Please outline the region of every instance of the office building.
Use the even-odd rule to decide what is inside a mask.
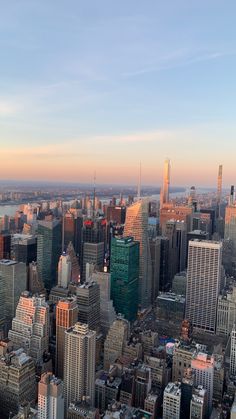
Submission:
[[[151,389],[151,369],[145,365],[141,365],[141,366],[135,369],[134,390],[134,406],[143,409],[144,407],[145,400],[147,396]]]
[[[12,237],[11,243],[12,253],[12,258],[16,261],[25,263],[28,266],[31,262],[36,261],[37,257],[37,241],[36,237],[32,235],[20,234],[14,234]]]
[[[161,249],[161,245],[160,240],[156,237],[152,239],[149,239],[150,247],[151,262],[152,272],[152,289],[151,293],[152,299],[152,303],[153,305],[159,293],[160,279],[160,265]]]
[[[176,383],[169,382],[164,391],[163,406],[163,419],[180,419],[181,405],[181,384],[179,383],[174,384]]]
[[[163,291],[168,291],[171,287],[171,285],[169,281],[169,239],[163,236],[159,236],[158,235],[157,240],[160,244],[160,261],[159,282],[159,290],[165,292]]]
[[[141,200],[127,208],[126,214],[126,218],[124,230],[124,237],[133,237],[135,241],[139,241],[139,298],[139,302],[143,308],[149,307],[151,303],[152,279],[152,269],[151,264],[150,245],[148,235],[148,202],[145,200]]]
[[[24,353],[23,349],[8,353],[5,351],[6,347],[3,348],[3,353],[0,359],[0,417],[8,418],[10,413],[17,414],[19,406],[24,402],[28,402],[31,403],[35,401],[36,395],[36,389],[35,366],[33,359]]]
[[[218,298],[217,309],[217,317],[216,334],[224,336],[229,336],[233,328],[234,323],[236,323],[236,283],[231,288],[223,291],[221,295],[220,294]]]
[[[80,281],[80,270],[79,261],[74,249],[72,242],[70,242],[67,247],[66,252],[66,254],[70,257],[71,265],[71,281],[75,283],[81,282]]]
[[[226,207],[225,218],[225,229],[224,236],[225,240],[230,239],[232,246],[231,260],[232,264],[232,273],[234,273],[236,268],[236,207],[234,203],[234,197],[230,200],[233,201],[231,204]]]
[[[58,264],[58,286],[64,288],[68,288],[68,286],[71,280],[71,273],[72,269],[70,257],[64,251],[63,253],[60,257]]]
[[[15,261],[2,259],[4,260],[0,260],[0,274],[4,288],[4,316],[5,320],[4,331],[6,337],[11,326],[12,320],[15,315],[16,309],[21,293],[26,290],[27,286],[27,274],[26,265],[21,262],[19,263]]]
[[[83,244],[83,272],[82,276],[83,282],[85,282],[89,280],[89,271],[87,270],[87,266],[89,265],[93,265],[98,270],[102,270],[104,262],[104,242],[94,243],[87,242]]]
[[[65,331],[70,328],[74,326],[78,319],[78,308],[76,298],[69,298],[58,301],[56,308],[56,363],[55,361],[56,374],[59,378],[63,378],[64,368],[64,363],[65,341]]]
[[[110,222],[119,224],[123,224],[125,223],[126,207],[122,206],[113,205],[109,205],[107,208],[107,221]]]
[[[180,222],[182,221],[186,223],[187,232],[188,231],[190,231],[191,223],[191,219],[193,211],[193,207],[186,206],[182,205],[177,205],[173,203],[168,203],[163,206],[160,210],[160,224],[162,235],[165,228],[165,224],[169,221],[171,220]]]
[[[110,297],[111,293],[110,291],[111,285],[110,273],[106,272],[92,272],[91,280],[96,282],[99,286],[100,292],[100,317],[101,331],[104,337],[106,337],[110,327],[116,318],[116,313],[114,307],[113,302]]]
[[[220,291],[222,270],[222,243],[210,241],[199,241],[195,240],[189,242],[187,277],[186,308],[185,318],[191,321],[194,327],[202,329],[206,331],[214,333],[216,326],[216,318],[217,302]]]
[[[126,237],[122,239],[113,238],[111,245],[111,260],[110,264],[111,280],[111,297],[113,301],[116,312],[122,314],[127,320],[132,321],[136,319],[138,308],[138,294],[139,272],[139,243],[134,241],[132,237]]]
[[[104,368],[107,372],[109,369],[111,364],[113,364],[117,359],[119,357],[123,354],[123,350],[126,342],[129,336],[129,322],[123,318],[117,318],[113,323],[108,332],[106,339],[104,343]]]
[[[175,347],[173,355],[172,377],[172,382],[180,381],[180,383],[185,376],[186,369],[190,369],[191,367],[191,362],[194,355],[195,357],[196,351],[196,347],[183,344],[181,346]]]
[[[187,273],[186,271],[182,271],[182,272],[177,273],[174,277],[172,284],[172,292],[178,295],[186,296],[187,277]]]
[[[207,393],[206,389],[203,388],[203,386],[197,386],[199,387],[193,389],[193,392],[190,407],[190,419],[205,419],[207,412]]]
[[[3,259],[9,259],[11,256],[11,235],[6,233],[0,233],[0,260]]]
[[[97,409],[91,406],[89,402],[85,400],[85,401],[80,402],[76,402],[70,403],[69,407],[67,411],[67,419],[85,419],[83,418],[90,419],[99,419],[100,417],[99,413]]]
[[[38,226],[38,236],[37,257],[38,269],[40,278],[43,282],[46,289],[49,290],[56,284],[57,280],[57,270],[59,258],[61,254],[61,222],[58,220],[54,220],[52,221],[39,221]]]
[[[208,413],[211,413],[213,394],[214,372],[214,358],[204,353],[198,352],[194,357],[191,362],[191,368],[194,375],[194,382],[195,386],[202,386],[207,392]]]
[[[185,309],[185,297],[168,292],[169,293],[160,293],[157,298],[156,301],[156,309],[157,319],[159,320],[163,320],[169,322],[176,322],[180,324],[183,321]]]
[[[25,291],[20,297],[16,310],[16,314],[12,322],[12,327],[8,334],[9,339],[12,341],[14,350],[15,349],[23,348],[26,353],[34,359],[35,363],[40,363],[43,358],[43,354],[48,352],[49,344],[49,306],[44,296],[31,296],[29,292]]]
[[[46,291],[45,290],[44,285],[42,281],[39,276],[38,267],[36,262],[33,262],[29,264],[28,271],[28,290],[33,294],[45,294]]]
[[[230,355],[230,373],[232,376],[236,376],[236,328],[235,323],[231,332],[231,338]]]
[[[41,378],[38,387],[38,419],[47,419],[51,418],[60,419],[64,419],[64,403],[63,386],[63,382],[59,379],[55,377],[52,373],[48,372],[41,375]]]
[[[95,384],[95,360],[96,338],[96,332],[89,329],[87,325],[77,322],[75,326],[69,329],[65,333],[65,358],[66,362],[64,365],[64,375],[65,397],[65,407],[68,408],[70,403],[76,400],[80,402],[85,398],[90,401],[91,405],[94,406]]]
[[[73,246],[77,255],[80,255],[81,251],[82,241],[82,234],[83,220],[82,216],[79,215],[79,211],[76,209],[71,209],[64,215],[63,220],[64,243],[63,250],[65,250],[71,242]]]
[[[78,321],[82,323],[86,323],[88,325],[89,329],[94,330],[98,333],[100,330],[100,291],[99,286],[95,281],[90,281],[78,286],[76,289],[76,294],[78,309]]]

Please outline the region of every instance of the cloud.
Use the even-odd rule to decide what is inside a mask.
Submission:
[[[166,55],[159,60],[159,62],[152,65],[137,69],[137,70],[122,73],[122,77],[126,78],[133,77],[141,75],[149,74],[165,70],[179,68],[188,66],[192,65],[196,63],[205,62],[213,60],[220,59],[225,57],[236,56],[236,51],[221,52],[217,51],[209,52],[200,52],[193,55],[190,51],[184,50],[178,50]]]

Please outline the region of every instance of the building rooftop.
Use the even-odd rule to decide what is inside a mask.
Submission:
[[[181,384],[179,383],[174,383],[170,382],[165,388],[164,393],[167,394],[165,393],[171,394],[175,396],[180,396],[181,394],[181,387],[180,389]]]

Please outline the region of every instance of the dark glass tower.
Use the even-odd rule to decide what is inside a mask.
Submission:
[[[52,221],[39,221],[38,228],[38,238],[37,257],[38,269],[40,278],[43,282],[47,290],[49,290],[56,284],[57,276],[57,269],[59,258],[61,254],[62,240],[62,235],[61,222],[58,220],[54,220]]]
[[[130,321],[135,320],[138,309],[138,290],[139,268],[139,242],[135,242],[132,237],[125,237],[127,238],[120,239],[112,238],[111,247],[111,298],[113,301],[116,312],[124,315],[126,319]]]

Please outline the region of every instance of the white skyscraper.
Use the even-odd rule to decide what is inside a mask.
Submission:
[[[124,232],[124,237],[130,236],[140,243],[139,282],[139,301],[142,307],[148,307],[151,303],[152,281],[152,269],[151,260],[150,245],[148,235],[148,200],[140,200],[127,208],[125,225]]]
[[[44,373],[41,377],[38,388],[38,419],[64,419],[64,405],[63,386],[63,382],[59,379],[55,377],[52,373]]]
[[[186,310],[185,317],[192,322],[193,326],[214,333],[216,327],[217,301],[220,290],[222,271],[221,267],[222,257],[222,242],[207,241],[193,240],[189,242],[187,277]]]
[[[69,407],[70,402],[77,401],[81,401],[84,397],[88,399],[92,405],[94,404],[95,388],[95,360],[96,338],[96,332],[89,329],[87,324],[83,324],[79,322],[75,324],[76,325],[65,332],[65,352],[64,375],[65,397],[65,409]]]
[[[72,267],[71,263],[70,256],[68,255],[64,252],[60,257],[58,264],[58,286],[60,287],[67,288],[71,280],[71,273]]]
[[[31,297],[29,292],[25,291],[20,298],[16,310],[16,315],[12,322],[12,328],[8,334],[9,339],[12,341],[14,349],[23,348],[27,354],[33,358],[36,363],[43,359],[43,353],[48,351],[49,339],[49,307],[44,296],[36,297],[35,296]]]

